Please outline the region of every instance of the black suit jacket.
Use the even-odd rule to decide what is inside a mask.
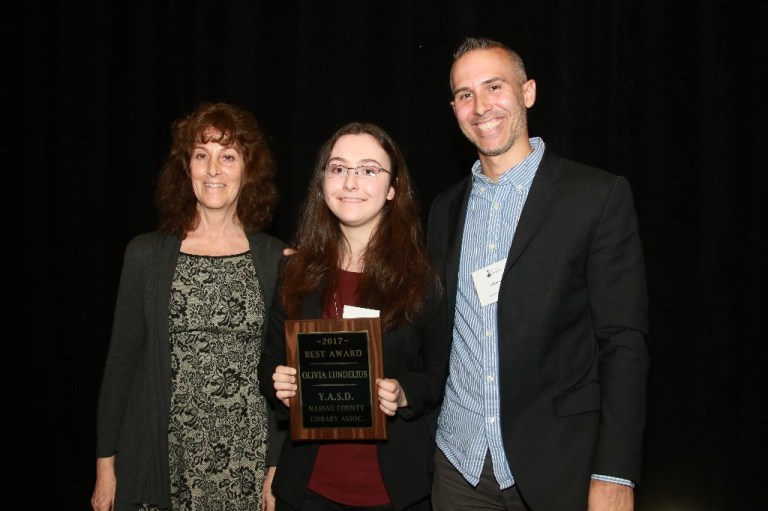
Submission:
[[[631,191],[626,179],[558,157],[546,149],[527,198],[506,262],[498,298],[498,339],[502,437],[512,474],[524,499],[536,510],[586,509],[590,474],[601,474],[639,481],[649,358],[646,344],[647,322],[647,296],[643,254]],[[472,181],[470,176],[436,198],[429,213],[428,244],[445,285],[450,310],[455,306],[461,242]]]

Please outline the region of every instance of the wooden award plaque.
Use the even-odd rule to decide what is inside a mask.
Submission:
[[[298,392],[290,401],[290,417],[291,439],[296,440],[386,440],[386,415],[379,409],[375,383],[376,378],[383,378],[381,328],[379,317],[348,319],[286,320],[285,325],[287,361],[290,366],[297,368]]]

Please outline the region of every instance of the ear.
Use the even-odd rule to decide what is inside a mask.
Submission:
[[[450,105],[455,115],[456,110],[455,101],[450,101]]]
[[[392,186],[390,186],[387,195],[387,200],[391,200],[394,198],[395,194],[395,188]]]
[[[535,102],[536,98],[536,84],[535,80],[531,79],[523,84],[523,93],[525,101],[525,105],[527,108],[531,108]]]

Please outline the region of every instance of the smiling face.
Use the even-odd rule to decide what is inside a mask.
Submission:
[[[502,48],[472,50],[466,53],[454,62],[451,71],[451,85],[453,94],[452,107],[460,128],[465,135],[477,148],[481,156],[494,157],[503,156],[521,160],[530,150],[527,126],[527,108],[531,107],[535,101],[535,84],[533,80],[523,81],[510,57]]]
[[[198,203],[198,208],[209,211],[225,211],[235,214],[244,167],[244,161],[240,152],[233,146],[224,146],[215,142],[208,142],[203,144],[197,144],[192,152],[190,163],[190,176],[192,184]]]
[[[323,192],[326,204],[339,221],[343,232],[348,232],[353,229],[367,231],[366,239],[377,224],[387,201],[394,197],[395,191],[391,184],[391,175],[382,171],[377,177],[359,178],[352,169],[347,176],[325,177],[323,183]],[[373,137],[367,134],[350,134],[340,137],[331,150],[328,162],[352,168],[362,165],[372,165],[388,170],[392,168],[389,156]]]

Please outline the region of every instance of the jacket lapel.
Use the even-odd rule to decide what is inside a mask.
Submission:
[[[446,273],[446,289],[449,300],[450,309],[454,308],[457,290],[462,238],[465,225],[466,215],[467,208],[472,186],[472,178],[471,176],[465,180],[464,185],[452,199],[448,207],[448,214],[446,219],[447,227],[443,232],[447,232],[446,249],[446,259],[445,263]],[[455,229],[450,227],[455,225]]]
[[[518,259],[549,214],[561,191],[555,183],[560,173],[556,157],[546,150],[534,178],[519,221],[507,258],[504,272],[505,276]]]

